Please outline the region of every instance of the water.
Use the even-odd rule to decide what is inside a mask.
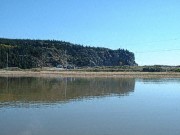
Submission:
[[[0,135],[179,135],[180,133],[180,79],[138,79],[92,78],[0,78]]]

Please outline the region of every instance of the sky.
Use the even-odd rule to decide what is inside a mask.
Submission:
[[[140,65],[180,65],[180,1],[178,0],[0,0],[0,37],[6,38],[35,39],[50,39],[61,40],[83,45],[98,47],[103,47],[112,49],[116,49],[120,48],[128,50],[135,53],[136,62]]]

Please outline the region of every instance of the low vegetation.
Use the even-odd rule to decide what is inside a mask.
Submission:
[[[82,68],[76,69],[72,69],[75,71],[79,71],[94,72],[180,72],[180,70],[179,66],[169,66],[159,65],[156,65],[152,66],[106,66],[98,67],[100,66],[92,67]]]

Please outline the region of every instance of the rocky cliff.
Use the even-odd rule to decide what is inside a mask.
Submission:
[[[112,50],[107,48],[93,47],[85,46],[74,44],[68,42],[52,40],[44,40],[14,39],[10,39],[0,38],[0,68],[4,68],[8,66],[11,67],[28,68],[32,68],[44,66],[53,67],[60,65],[64,66],[65,65],[72,65],[77,67],[100,66],[114,66],[129,65],[131,66],[136,65],[134,53],[131,52],[127,50],[122,49]]]

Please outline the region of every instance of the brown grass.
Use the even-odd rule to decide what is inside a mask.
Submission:
[[[174,72],[94,72],[70,71],[37,71],[39,72],[33,71],[14,71],[0,70],[0,76],[3,77],[38,77],[105,77],[122,78],[180,78],[180,73]]]

